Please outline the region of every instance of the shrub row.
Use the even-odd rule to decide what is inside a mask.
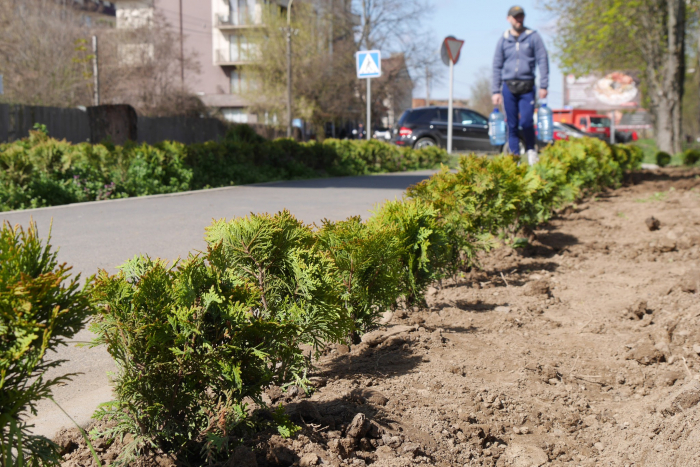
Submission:
[[[59,366],[64,360],[47,360],[46,354],[64,344],[83,327],[87,318],[93,311],[89,294],[79,287],[79,276],[71,277],[69,266],[57,264],[56,252],[52,251],[48,241],[43,245],[33,224],[26,230],[5,223],[0,230],[0,465],[6,466],[39,465],[43,462],[57,461],[56,446],[45,438],[31,435],[30,428],[24,420],[28,413],[36,414],[36,402],[51,395],[51,388],[70,379],[70,375],[45,379],[45,372]]]
[[[684,151],[674,156],[664,151],[658,151],[655,156],[656,164],[661,167],[665,167],[669,165],[673,162],[676,164],[681,163],[686,166],[693,166],[700,162],[700,149],[693,148],[689,148]]]
[[[176,453],[180,461],[198,463],[225,458],[239,439],[261,424],[274,424],[283,435],[291,435],[295,429],[280,410],[255,415],[245,403],[250,400],[262,405],[262,391],[269,385],[304,385],[313,354],[329,342],[357,341],[361,334],[375,328],[381,315],[401,301],[421,303],[428,284],[474,265],[475,254],[502,239],[511,239],[521,230],[547,220],[552,211],[585,195],[621,183],[625,171],[640,166],[642,151],[622,145],[612,147],[594,139],[559,143],[544,150],[535,166],[518,165],[516,157],[463,157],[456,173],[446,169],[408,190],[405,199],[384,203],[366,222],[357,217],[337,222],[325,221],[318,226],[305,225],[286,211],[215,222],[206,230],[207,251],[172,264],[140,255],[124,264],[115,276],[101,271],[88,287],[96,310],[91,329],[98,335],[95,345],[105,345],[119,366],[114,376],[116,400],[99,408],[96,417],[114,422],[105,436],[134,435],[128,455],[158,450]]]
[[[0,211],[50,206],[88,201],[168,193],[277,180],[285,180],[332,176],[358,175],[436,167],[448,160],[445,151],[435,148],[417,151],[376,141],[348,141],[328,140],[323,143],[300,143],[287,139],[270,141],[260,137],[248,126],[242,125],[233,128],[222,141],[188,145],[168,141],[154,145],[129,143],[123,146],[115,146],[108,143],[93,145],[86,143],[76,145],[50,138],[44,128],[39,128],[23,140],[0,145]]]

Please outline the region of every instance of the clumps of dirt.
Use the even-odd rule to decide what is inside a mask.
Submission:
[[[660,221],[653,216],[651,216],[645,220],[646,225],[649,231],[655,231],[660,229],[661,225]]]
[[[93,456],[78,428],[64,428],[57,433],[53,440],[59,447],[59,451],[63,460],[61,464],[64,467],[96,467]],[[103,466],[112,465],[123,452],[127,449],[134,440],[132,435],[128,434],[122,438],[118,437],[114,439],[96,438],[90,441],[98,456]],[[135,467],[174,467],[178,465],[176,457],[160,452],[153,452],[150,456],[140,458],[128,465]],[[85,428],[88,433],[92,430],[103,431],[115,425],[97,421]]]
[[[603,194],[564,211],[533,233],[537,246],[529,250],[500,248],[478,256],[482,268],[438,283],[428,290],[425,307],[401,307],[384,317],[385,326],[364,336],[358,345],[330,347],[317,363],[311,379],[314,392],[308,395],[297,387],[268,389],[263,399],[270,407],[281,403],[301,431],[289,440],[271,432],[260,433],[237,448],[226,466],[410,466],[415,465],[493,467],[534,466],[622,466],[700,465],[700,252],[700,172],[666,169],[632,176],[636,184]],[[66,465],[90,465],[79,438],[69,442]],[[640,228],[648,217],[659,216],[654,230]]]
[[[547,281],[543,280],[535,280],[527,284],[523,293],[527,296],[550,296],[550,285]]]
[[[683,292],[692,293],[696,293],[700,291],[700,269],[694,269],[684,274],[680,282],[680,288]]]

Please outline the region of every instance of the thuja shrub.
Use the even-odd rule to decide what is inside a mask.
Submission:
[[[332,259],[342,286],[342,303],[353,321],[352,341],[359,341],[360,334],[374,329],[383,313],[392,308],[403,291],[402,287],[404,242],[400,239],[401,231],[390,224],[372,223],[363,223],[359,217],[352,217],[346,220],[337,222],[324,221],[316,233],[315,249],[326,254]]]
[[[640,167],[645,154],[641,148],[635,145],[625,144],[618,144],[611,147],[613,157],[618,163],[623,171],[638,170]]]
[[[408,196],[432,205],[439,214],[442,226],[446,229],[448,237],[457,251],[461,252],[467,263],[473,260],[478,249],[488,249],[492,244],[493,237],[507,230],[513,232],[517,230],[522,217],[527,214],[524,204],[540,186],[540,180],[529,171],[527,166],[521,165],[511,156],[498,156],[494,158],[471,155],[460,158],[458,172],[451,172],[446,168],[429,179],[407,189]]]
[[[348,334],[353,324],[340,300],[342,287],[336,267],[329,256],[313,248],[315,239],[310,226],[305,225],[285,210],[274,215],[264,214],[252,215],[230,221],[218,220],[207,228],[206,239],[209,245],[209,261],[215,266],[237,280],[244,281],[254,292],[258,300],[252,312],[263,319],[275,322],[291,322],[299,327],[299,334],[288,345],[308,344],[321,349],[326,343],[341,342]],[[294,368],[299,361],[283,361],[281,369]],[[287,376],[296,378],[299,374],[292,372]],[[301,353],[293,356],[301,358]]]
[[[700,149],[686,149],[682,154],[682,161],[684,165],[689,166],[693,166],[700,161]]]
[[[39,237],[36,226],[33,222],[27,230],[5,223],[0,230],[0,465],[37,465],[58,463],[58,448],[46,438],[30,435],[30,428],[24,420],[31,414],[36,415],[36,404],[51,395],[52,388],[69,380],[72,375],[47,378],[45,372],[59,366],[64,360],[47,360],[47,352],[54,351],[79,331],[92,311],[88,294],[80,288],[79,275],[71,276],[69,266],[57,263],[56,254],[49,245],[50,238],[44,243]]]
[[[432,205],[421,200],[403,199],[404,200],[388,201],[375,211],[368,224],[377,230],[385,226],[394,230],[400,247],[400,272],[401,286],[400,291],[409,303],[424,302],[424,292],[431,283],[455,272],[459,261],[459,245],[449,237],[449,231],[441,220],[439,211]]]
[[[665,167],[669,165],[671,163],[672,157],[669,153],[662,151],[658,151],[655,157],[657,164],[661,167]]]
[[[271,384],[283,386],[304,381],[309,358],[302,353],[301,343],[322,346],[326,342],[343,339],[350,328],[339,301],[339,288],[331,261],[309,250],[310,231],[286,212],[273,217],[260,216],[227,223],[215,223],[209,231],[210,247],[206,257],[190,256],[187,260],[170,265],[163,261],[139,256],[123,265],[119,274],[111,276],[102,270],[95,281],[95,297],[100,307],[91,329],[98,335],[95,345],[104,344],[116,361],[118,370],[114,378],[116,400],[104,406],[95,414],[96,418],[117,423],[102,435],[115,436],[132,433],[136,438],[122,458],[154,450],[163,450],[194,463],[225,458],[252,423],[243,400],[248,397],[262,405],[261,392]]]

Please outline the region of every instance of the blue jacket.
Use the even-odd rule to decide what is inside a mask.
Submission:
[[[517,37],[513,36],[509,30],[502,35],[498,42],[493,62],[493,71],[492,90],[494,94],[502,92],[502,85],[504,80],[535,80],[535,67],[538,66],[541,75],[539,85],[541,89],[548,89],[549,70],[548,55],[542,39],[536,31],[527,28]]]

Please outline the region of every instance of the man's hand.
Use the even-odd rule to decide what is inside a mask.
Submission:
[[[492,102],[494,106],[500,106],[502,102],[502,95],[499,93],[497,93],[492,95]]]
[[[539,98],[542,99],[546,99],[548,94],[548,93],[547,89],[540,89],[539,92]]]

